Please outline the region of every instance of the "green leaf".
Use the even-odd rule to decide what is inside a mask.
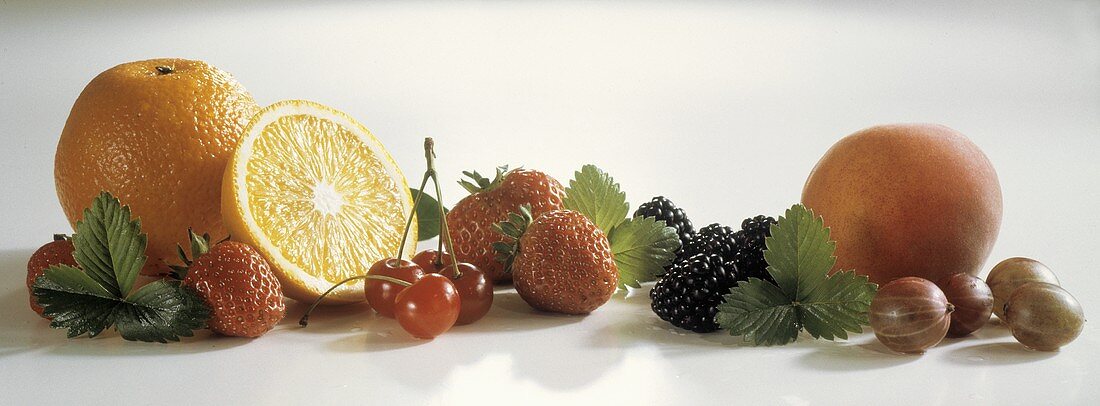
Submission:
[[[723,328],[728,329],[731,335],[743,336],[746,341],[752,341],[759,345],[781,345],[795,341],[800,330],[796,308],[780,288],[769,282],[756,278],[737,284],[726,297],[725,302],[719,305],[715,321]]]
[[[608,236],[613,256],[619,271],[619,286],[640,287],[640,283],[654,280],[673,259],[680,244],[675,228],[666,226],[664,222],[652,218],[641,217],[626,220],[612,229]]]
[[[574,179],[570,181],[563,204],[566,209],[575,210],[587,216],[593,223],[607,234],[616,226],[625,221],[629,208],[626,198],[625,193],[620,190],[619,184],[614,182],[613,178],[592,164],[583,166],[581,170],[575,173]]]
[[[120,303],[117,297],[83,271],[66,265],[50,266],[34,283],[33,290],[38,302],[43,308],[43,314],[51,320],[51,327],[67,329],[68,338],[72,338],[85,334],[94,338],[113,323],[114,307]]]
[[[129,293],[138,274],[146,261],[145,250],[147,242],[146,236],[140,232],[140,220],[132,220],[129,208],[121,205],[118,199],[103,191],[83,213],[83,219],[78,221],[73,241],[75,249],[74,256],[76,261],[88,275],[116,297],[120,297]]]
[[[156,342],[179,341],[179,337],[193,335],[193,330],[201,328],[209,317],[209,309],[191,289],[162,280],[151,283],[137,290],[125,300],[113,296],[80,270],[62,265],[48,269],[34,284],[34,292],[44,309],[44,315],[52,318],[51,327],[67,329],[68,338],[72,338],[87,334],[93,338],[113,324],[125,340]]]
[[[191,337],[195,329],[201,328],[210,315],[210,311],[203,301],[192,289],[182,286],[177,282],[160,280],[144,286],[133,293],[123,305],[116,307],[115,326],[124,339],[134,341],[156,342],[179,341],[179,337]]]
[[[731,335],[739,335],[758,345],[781,345],[794,341],[803,328],[814,337],[832,340],[838,338],[847,339],[849,332],[856,333],[862,330],[861,326],[868,324],[868,309],[878,287],[865,276],[856,275],[853,271],[836,272],[832,277],[828,274],[835,263],[835,242],[830,239],[829,229],[825,227],[823,219],[799,203],[791,207],[771,228],[764,254],[770,275],[776,280],[776,285],[754,278],[741,283],[724,296],[724,303],[719,305],[716,320],[721,327],[728,329]]]
[[[868,313],[871,301],[877,291],[877,285],[868,282],[868,276],[858,275],[851,271],[845,271],[836,273],[828,277],[815,289],[809,292],[801,307],[803,311],[801,321],[805,328],[813,337],[833,340],[838,337],[842,339],[848,339],[847,331],[855,333],[862,331],[861,326],[869,324]]]
[[[765,239],[764,257],[768,265],[768,271],[785,294],[795,300],[804,301],[809,291],[808,287],[816,287],[825,279],[836,260],[833,254],[835,250],[835,242],[830,239],[830,230],[825,228],[822,217],[815,218],[812,212],[803,205],[795,205],[779,218],[785,223],[771,225],[771,236]]]
[[[178,341],[180,336],[190,336],[193,330],[201,327],[209,317],[211,311],[192,289],[182,287],[178,282],[155,281],[131,293],[137,274],[145,263],[146,236],[141,233],[139,220],[131,220],[130,210],[107,192],[102,192],[84,212],[84,218],[77,224],[77,232],[73,237],[76,261],[83,269],[62,265],[52,266],[34,282],[32,291],[46,316],[51,318],[51,327],[65,329],[69,338],[85,335],[95,337],[113,324],[124,339],[155,342]],[[204,235],[201,239],[193,233],[189,233],[194,252],[204,252],[209,243],[209,237]],[[183,254],[184,263],[189,262]],[[181,254],[184,248],[178,247]]]
[[[416,212],[418,227],[418,241],[424,241],[429,240],[439,235],[441,227],[441,217],[439,211],[439,204],[437,200],[429,194],[425,193],[416,207]],[[419,190],[415,188],[410,188],[414,200]],[[445,214],[448,210],[444,207]]]

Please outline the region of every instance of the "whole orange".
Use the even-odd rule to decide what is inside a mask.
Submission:
[[[108,191],[120,199],[141,221],[142,229],[148,236],[147,254],[150,259],[143,273],[164,272],[168,263],[176,263],[176,243],[187,246],[188,226],[200,233],[208,232],[218,240],[227,234],[220,213],[221,180],[226,165],[251,117],[259,108],[250,94],[231,75],[204,62],[181,59],[155,59],[121,64],[99,74],[87,85],[74,104],[59,140],[55,158],[55,179],[59,200],[70,223],[74,225],[99,191]]]
[[[841,139],[822,157],[807,179],[802,195],[802,202],[823,218],[836,242],[836,269],[853,269],[879,285],[909,275],[937,281],[956,272],[976,276],[993,247],[999,231],[1002,213],[1002,195],[997,175],[991,163],[980,149],[962,134],[945,126],[929,124],[897,124],[870,127]]]

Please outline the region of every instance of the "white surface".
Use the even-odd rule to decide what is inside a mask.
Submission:
[[[488,169],[505,162],[543,169],[565,180],[584,163],[596,162],[620,181],[634,205],[662,193],[687,209],[697,227],[715,221],[731,223],[758,213],[777,214],[797,200],[805,177],[820,155],[838,138],[872,124],[905,121],[936,121],[963,131],[985,150],[1000,174],[1005,204],[1003,231],[988,265],[1008,256],[1032,256],[1049,264],[1094,320],[1100,309],[1097,249],[1100,131],[1100,4],[1095,1],[1043,2],[938,2],[917,6],[820,5],[808,0],[790,3],[564,3],[474,2],[461,4],[325,2],[307,7],[280,1],[217,6],[203,2],[167,5],[144,1],[112,6],[0,1],[0,188],[3,198],[0,226],[0,404],[61,403],[203,404],[272,403],[430,403],[441,404],[599,402],[603,403],[912,404],[1095,404],[1100,398],[1100,332],[1095,319],[1076,342],[1056,354],[1025,351],[999,326],[988,326],[976,338],[949,340],[921,357],[889,354],[869,333],[841,343],[802,341],[782,348],[745,348],[723,334],[698,335],[677,331],[651,314],[645,290],[618,298],[586,318],[535,314],[513,293],[502,292],[487,319],[428,342],[409,339],[395,323],[348,309],[318,315],[309,330],[295,328],[299,305],[276,331],[254,341],[207,336],[167,345],[124,342],[116,336],[68,340],[25,308],[24,267],[29,254],[54,232],[69,231],[53,191],[53,150],[72,102],[92,76],[120,62],[166,56],[203,59],[231,72],[264,104],[287,98],[306,98],[333,105],[360,119],[383,140],[409,175],[421,172],[421,137],[436,136],[449,204],[460,195],[455,181],[460,169]]]

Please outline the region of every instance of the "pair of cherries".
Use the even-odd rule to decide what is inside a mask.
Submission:
[[[366,298],[372,308],[384,317],[395,318],[405,330],[415,337],[427,339],[433,338],[449,330],[452,326],[470,324],[485,316],[493,303],[493,284],[480,269],[468,263],[459,263],[453,267],[453,257],[433,249],[428,249],[420,252],[410,260],[387,258],[374,263],[367,273],[365,284]]]

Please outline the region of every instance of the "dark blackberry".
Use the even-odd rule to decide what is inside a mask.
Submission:
[[[678,327],[700,333],[712,332],[719,328],[715,321],[718,306],[722,301],[722,296],[728,293],[738,280],[737,268],[730,262],[726,262],[718,254],[698,254],[675,264],[663,278],[650,290],[651,308],[660,318]]]
[[[766,270],[767,264],[764,258],[763,252],[766,248],[764,239],[770,235],[770,226],[777,222],[774,218],[760,215],[746,219],[742,223],[742,229],[734,235],[736,248],[731,258],[738,270],[741,277],[745,279],[752,277],[763,279],[774,283],[775,281]]]
[[[635,217],[651,217],[665,222],[666,226],[672,227],[676,229],[681,245],[685,244],[689,238],[695,234],[694,227],[682,209],[677,207],[673,202],[662,196],[653,197],[651,201],[641,204],[632,216]]]
[[[734,238],[734,231],[730,227],[714,223],[702,228],[691,238],[684,244],[681,250],[681,254],[677,257],[677,261],[692,257],[699,254],[715,254],[719,255],[723,258],[723,262],[731,260],[736,249],[736,242]]]

